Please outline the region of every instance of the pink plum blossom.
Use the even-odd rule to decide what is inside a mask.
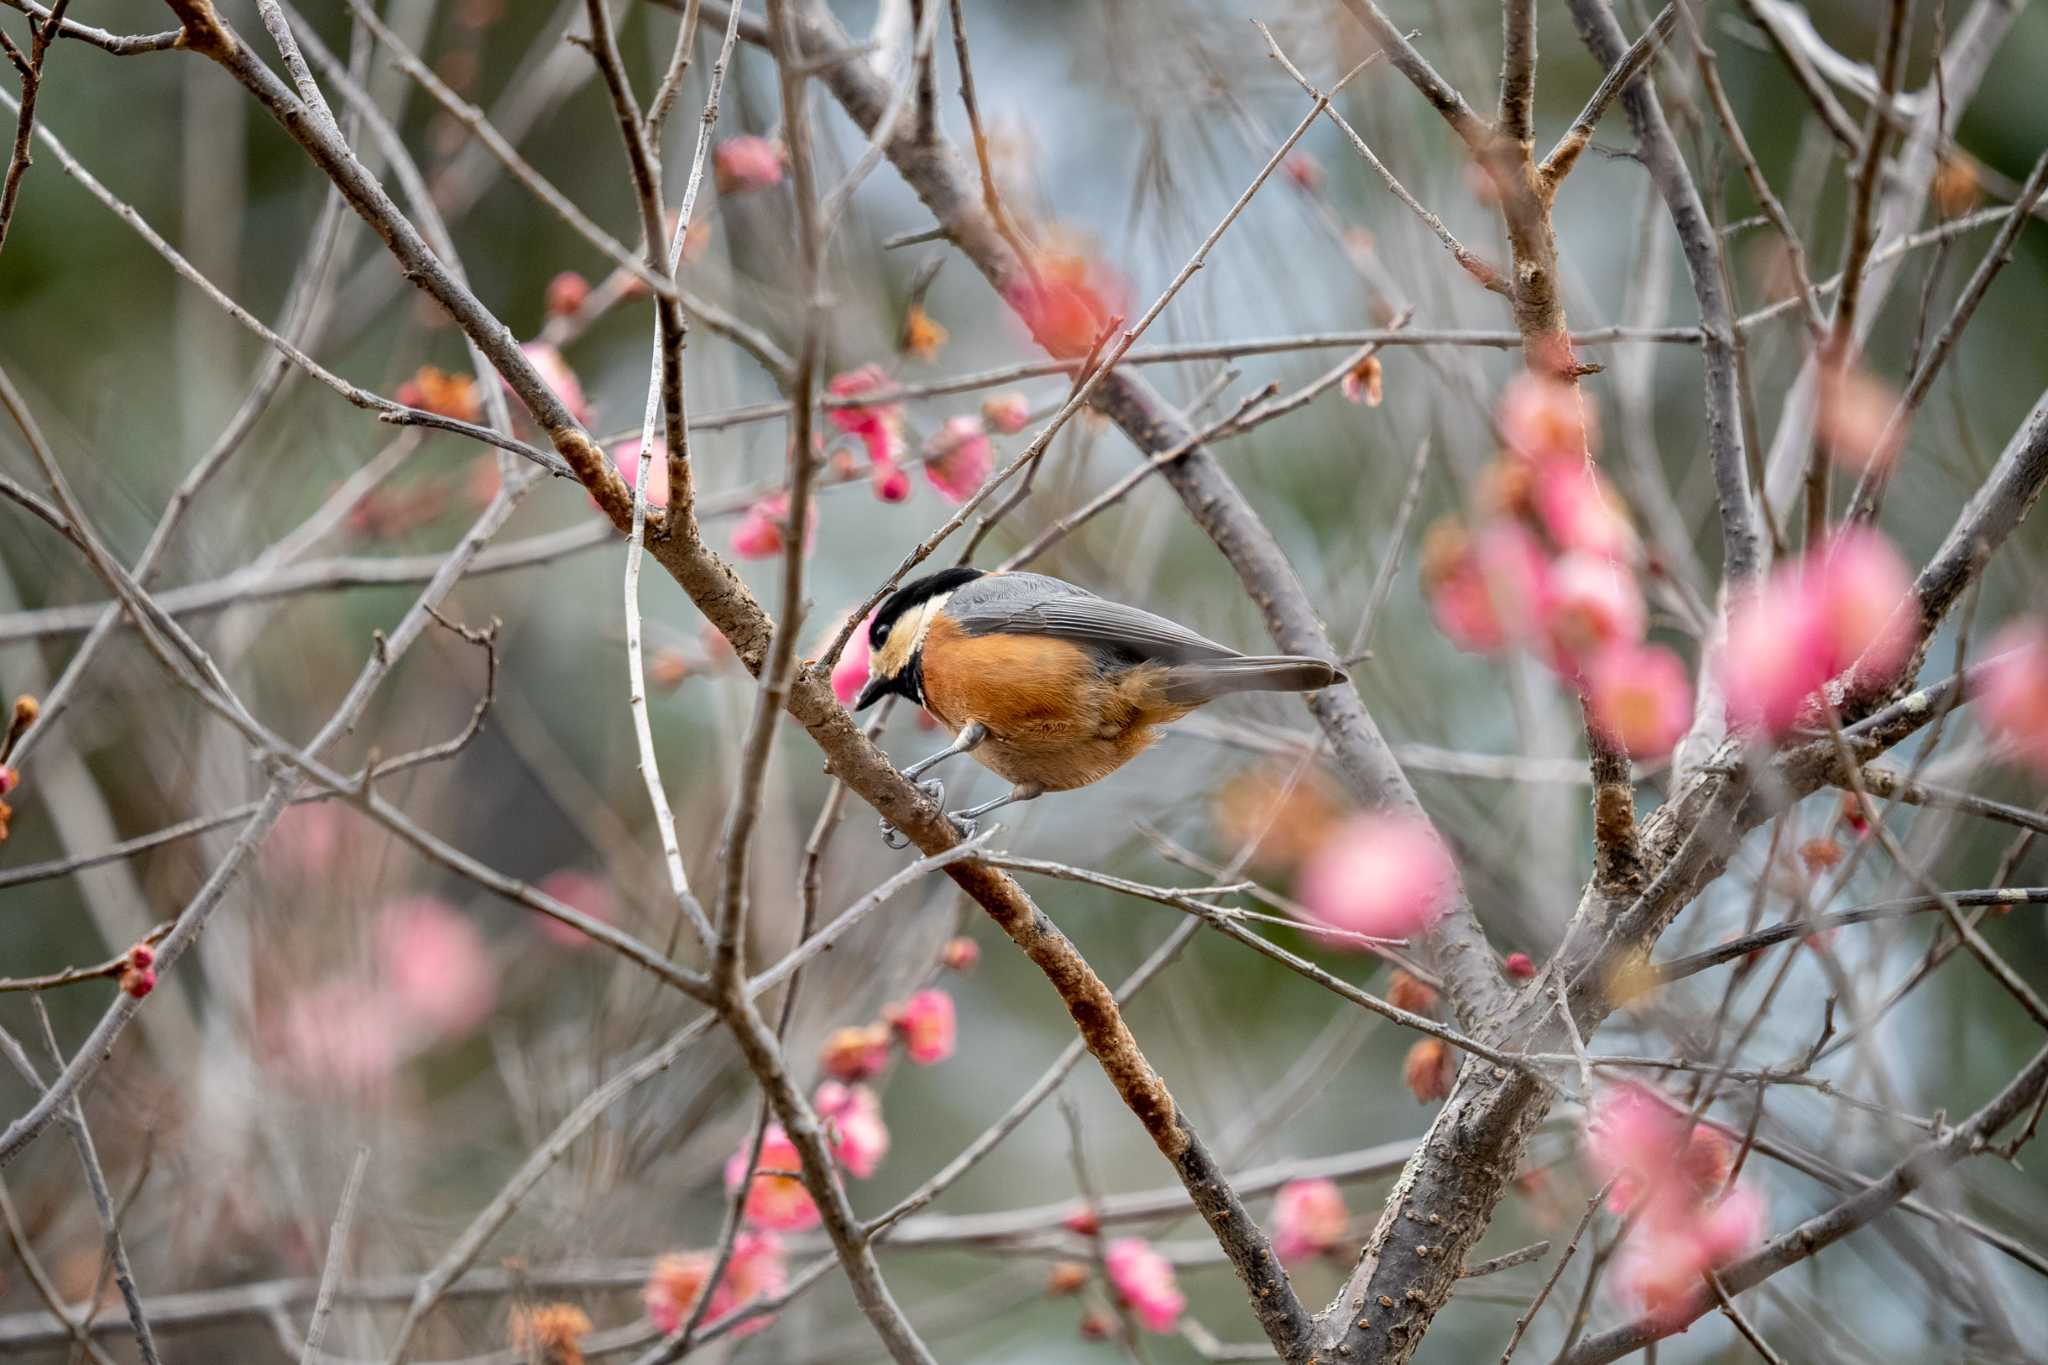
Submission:
[[[820,1084],[813,1098],[814,1108],[827,1125],[834,1157],[853,1176],[864,1179],[872,1176],[889,1150],[890,1137],[883,1120],[879,1098],[871,1088],[858,1084],[848,1085],[836,1080],[826,1080]]]
[[[666,441],[657,435],[651,443],[651,453],[649,479],[646,491],[646,500],[650,508],[664,508],[669,494]],[[629,488],[637,489],[641,459],[641,448],[637,439],[628,439],[611,446],[610,454],[621,477]]]
[[[1457,885],[1457,872],[1449,853],[1427,823],[1415,817],[1388,813],[1356,815],[1335,829],[1307,861],[1296,892],[1304,908],[1320,925],[1373,938],[1401,938],[1426,930],[1440,916]]]
[[[1278,1191],[1274,1204],[1272,1244],[1275,1253],[1284,1262],[1299,1261],[1331,1251],[1344,1238],[1349,1216],[1342,1193],[1333,1180],[1319,1178],[1291,1180]]]
[[[712,156],[715,183],[721,192],[730,193],[774,187],[782,181],[787,153],[778,141],[766,137],[747,135],[725,139],[714,148]]]
[[[2001,631],[1988,648],[1990,661],[1976,696],[1987,729],[2014,746],[2020,759],[2039,770],[2048,773],[2048,626],[2033,618],[2013,623]]]
[[[801,1155],[780,1124],[770,1124],[764,1135],[759,1158],[744,1199],[743,1212],[746,1221],[759,1228],[780,1231],[802,1231],[818,1225],[822,1218],[806,1187],[793,1173],[801,1168]],[[735,1190],[748,1175],[744,1148],[730,1157],[723,1174],[728,1191]]]
[[[1014,434],[1020,431],[1029,423],[1030,407],[1024,395],[1014,391],[992,396],[982,403],[982,418],[992,430],[1002,434]]]
[[[846,1026],[836,1029],[827,1037],[820,1050],[820,1065],[828,1075],[838,1080],[850,1082],[868,1079],[879,1074],[886,1068],[891,1051],[892,1031],[885,1023],[861,1026]]]
[[[560,869],[544,877],[538,884],[538,891],[596,920],[610,922],[616,918],[616,902],[609,883],[597,875],[577,869]],[[566,948],[588,947],[593,941],[580,930],[551,917],[543,916],[539,918],[540,932],[551,942]]]
[[[1326,179],[1320,162],[1308,152],[1298,149],[1289,153],[1282,161],[1281,171],[1296,187],[1305,193],[1314,194],[1320,191]]]
[[[779,1295],[788,1284],[786,1252],[777,1234],[743,1227],[734,1238],[732,1254],[703,1319],[706,1324],[715,1323],[758,1298]],[[715,1258],[707,1251],[667,1253],[656,1261],[641,1294],[647,1318],[666,1336],[680,1331],[692,1313],[710,1275]],[[738,1338],[760,1331],[772,1323],[772,1316],[761,1316],[736,1327],[729,1335]]]
[[[979,419],[972,416],[957,416],[950,419],[926,442],[924,472],[929,482],[950,502],[965,502],[988,477],[993,467],[993,453],[990,440]]]
[[[903,1042],[908,1059],[917,1065],[928,1065],[943,1061],[952,1055],[956,1045],[957,1027],[954,1000],[945,990],[926,988],[915,993],[905,1001],[889,1007],[884,1015]]]
[[[1347,401],[1369,407],[1380,407],[1384,397],[1384,367],[1377,355],[1366,355],[1345,373],[1340,382],[1340,392]]]
[[[1595,655],[1585,674],[1586,703],[1593,722],[1608,739],[1638,760],[1657,760],[1669,754],[1686,732],[1692,719],[1693,689],[1682,659],[1666,646],[1617,643]]]
[[[487,1017],[497,1000],[498,974],[487,945],[473,922],[442,900],[428,895],[412,895],[387,904],[378,915],[375,931],[380,970],[403,1015],[443,1035],[464,1035]]]
[[[1186,1298],[1179,1289],[1171,1262],[1141,1238],[1122,1238],[1109,1243],[1104,1255],[1105,1275],[1112,1289],[1146,1329],[1159,1334],[1173,1331],[1186,1307]]]

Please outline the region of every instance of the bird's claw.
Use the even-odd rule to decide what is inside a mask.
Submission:
[[[909,838],[884,817],[879,822],[884,845],[892,849],[901,849],[909,845]],[[939,779],[930,779],[916,784],[921,793],[937,805],[943,803],[944,785]],[[973,831],[972,822],[968,822],[963,837],[970,837]],[[956,828],[962,823],[955,819]]]
[[[978,826],[978,821],[972,818],[967,818],[958,813],[947,812],[947,818],[958,832],[962,839],[970,839],[975,836]]]

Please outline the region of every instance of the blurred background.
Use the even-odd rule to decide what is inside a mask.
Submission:
[[[601,949],[544,931],[337,804],[299,807],[231,891],[196,952],[166,976],[86,1098],[145,1294],[154,1297],[319,1274],[330,1220],[358,1149],[368,1149],[350,1265],[358,1279],[430,1266],[550,1129],[604,1079],[670,1036],[696,1009]],[[1424,442],[1430,464],[1399,572],[1354,670],[1367,703],[1453,844],[1483,923],[1501,950],[1543,961],[1591,867],[1582,734],[1570,696],[1543,669],[1461,654],[1433,627],[1413,567],[1420,530],[1474,498],[1492,452],[1493,397],[1520,363],[1515,351],[1395,347],[1383,354],[1384,405],[1350,404],[1337,391],[1217,448],[1292,557],[1324,619],[1346,641],[1365,608]],[[1135,316],[1176,272],[1307,108],[1248,20],[1265,17],[1288,55],[1321,86],[1366,55],[1339,5],[1007,3],[966,6],[983,116],[1013,212],[1058,227],[1126,280]],[[185,523],[156,577],[201,605],[187,619],[267,723],[303,739],[329,713],[492,488],[495,461],[458,436],[398,430],[295,376]],[[543,484],[498,538],[529,563],[473,576],[446,613],[476,626],[503,620],[495,697],[481,733],[455,757],[381,784],[421,825],[655,943],[676,931],[625,700],[620,542],[566,484]],[[102,535],[132,562],[181,476],[232,417],[263,355],[261,347],[39,149],[0,260],[0,351]],[[73,42],[50,52],[40,120],[105,185],[258,318],[280,317],[327,185],[299,148],[214,64],[173,52],[119,58]],[[1129,1011],[1130,1024],[1197,1124],[1233,1168],[1309,1159],[1414,1137],[1428,1124],[1400,1073],[1411,1039],[1215,935],[1199,934]],[[884,1208],[990,1124],[1073,1037],[1044,980],[942,878],[905,891],[811,968],[790,1038],[803,1073],[832,1029],[937,981],[958,1003],[959,1054],[881,1082],[893,1144],[862,1211]],[[1511,325],[1327,122],[1301,143],[1306,170],[1273,177],[1144,340],[1196,345],[1386,326],[1499,330]],[[633,1090],[525,1198],[478,1264],[507,1272],[611,1268],[609,1286],[532,1292],[581,1304],[601,1328],[631,1324],[649,1256],[714,1242],[723,1169],[754,1113],[746,1071],[715,1032]],[[260,796],[265,778],[243,746],[127,636],[101,653],[12,804],[0,878]],[[1003,812],[996,844],[1153,883],[1195,884],[1162,850],[1227,863],[1269,815],[1311,723],[1291,698],[1247,697],[1213,708],[1104,785]],[[604,282],[611,264],[507,175],[381,53],[368,87],[427,177],[474,290],[522,339],[551,328],[594,411],[591,429],[622,436],[639,420],[651,310],[631,298],[586,323],[550,317],[549,283],[565,270]],[[560,41],[582,7],[510,0],[396,0],[386,21],[516,141],[525,157],[630,246],[635,216],[616,126],[587,54]],[[935,243],[884,248],[930,216],[885,164],[854,198],[830,257],[829,374],[877,363],[907,386],[1041,358],[973,267]],[[1972,1317],[1927,1258],[1994,1279],[2039,1341],[2042,1279],[1920,1224],[1873,1232],[1775,1282],[1757,1309],[1791,1358],[1969,1358]],[[2037,226],[2002,275],[1920,415],[1884,528],[1916,564],[1932,550],[2048,377],[2048,238]],[[1588,347],[1606,468],[1647,521],[1660,470],[1690,564],[1668,567],[1711,600],[1718,554],[1696,346],[1658,343]],[[1114,1358],[1116,1345],[1081,1340],[1084,1301],[1044,1294],[1045,1267],[1072,1239],[1054,1227],[1012,1244],[884,1252],[896,1295],[947,1360]],[[1555,209],[1574,327],[1692,324],[1696,310],[1662,205],[1617,111]],[[688,866],[709,882],[752,686],[671,581],[644,577],[653,723]],[[1974,1107],[2040,1040],[1970,962],[1938,974],[1821,1073],[1915,1115]],[[70,875],[0,881],[0,976],[103,961],[174,915],[226,847],[233,825]],[[1034,565],[1255,651],[1260,615],[1170,490],[1151,480]],[[378,394],[468,366],[460,336],[346,213],[309,347],[323,364]],[[1732,102],[1765,171],[1804,230],[1816,275],[1833,274],[1846,212],[1843,162],[1778,59],[1737,6],[1703,6]],[[37,694],[63,669],[105,595],[75,550],[15,507],[0,511],[0,690]],[[686,354],[699,497],[722,548],[741,509],[783,477],[782,420],[732,420],[776,385],[743,350],[696,327]],[[687,284],[791,349],[798,327],[788,187],[720,193],[707,180]],[[823,492],[804,629],[808,653],[951,509],[923,478],[895,505],[861,476]],[[1391,168],[1468,246],[1504,260],[1498,216],[1476,197],[1465,160],[1435,112],[1379,65],[1354,79],[1335,104]],[[2026,7],[1961,119],[1958,141],[1986,202],[2001,201],[2048,143],[2048,12]],[[436,631],[404,663],[333,759],[346,769],[460,734],[485,685],[478,648]],[[830,788],[814,746],[783,727],[755,858],[749,951],[757,964],[797,933],[802,850]],[[67,1143],[54,1129],[4,1172],[19,1228],[68,1302],[92,1296],[100,1229]],[[392,990],[382,937],[410,897],[455,910],[463,960],[483,963],[433,1028],[398,1025],[361,983]],[[1077,1193],[1067,1124],[1046,1104],[934,1206],[943,1215],[1019,1210]],[[993,565],[1133,466],[1116,429],[1077,418],[977,559]],[[1028,887],[1111,983],[1122,980],[1180,921],[1174,911],[1086,887],[1032,878]],[[858,1360],[880,1355],[836,1272],[786,1310],[768,1332],[705,1349],[747,1361]],[[1870,1173],[1888,1165],[1915,1130],[1802,1089],[1773,1091],[1766,1131]],[[1914,351],[1923,295],[1938,323],[1991,229],[1909,255],[1873,335],[1868,364],[1895,385]],[[1387,10],[1489,112],[1499,67],[1499,6],[1482,0],[1389,0]],[[1085,1061],[1065,1085],[1104,1192],[1173,1185],[1170,1170]],[[1564,1112],[1531,1159],[1554,1168],[1500,1208],[1486,1254],[1564,1235],[1590,1189]],[[1161,389],[1216,416],[1275,381],[1284,392],[1329,368],[1343,348],[1151,365]],[[1503,1272],[1439,1318],[1419,1358],[1452,1362],[1497,1352],[1544,1268]],[[1756,212],[1686,60],[1659,79],[1681,141],[1726,223]],[[1198,1219],[1133,1224],[1181,1261],[1193,1316],[1225,1342],[1257,1336]],[[1786,912],[1762,834],[1673,929],[1660,956],[1727,937],[1759,896]],[[1902,810],[1894,828],[1953,887],[1987,886],[2010,830]],[[1542,5],[1538,145],[1562,131],[1600,77],[1558,5]],[[1845,932],[1832,945],[1840,971],[1879,1001],[1914,971],[1934,926],[1896,919]],[[1980,1163],[1941,1197],[2023,1241],[2048,1217],[2036,1174]],[[1615,1018],[1597,1046],[1614,1054],[1668,1049],[1667,1034],[1712,1011],[1726,973],[1709,973]],[[901,866],[857,801],[823,861],[822,910],[834,914]],[[1973,611],[1977,631],[2039,607],[2048,594],[2038,517],[1993,566]],[[1804,954],[1745,1055],[1797,1057],[1834,978]],[[1965,713],[1945,728],[1929,774],[2032,806],[2041,788],[1993,761]],[[430,1321],[415,1351],[462,1359],[506,1346],[505,1294],[460,1300]],[[278,1326],[261,1312],[163,1335],[168,1359],[278,1357]],[[1796,313],[1747,336],[1757,411],[1767,440],[1802,353]],[[770,62],[743,45],[718,137],[778,132]],[[1066,392],[1058,374],[907,403],[913,446],[993,392],[1021,392],[1041,414]],[[1744,313],[1787,296],[1770,233],[1733,228],[1727,237]],[[678,17],[651,3],[617,13],[643,99],[665,70]],[[66,1358],[68,1345],[7,1343],[40,1302],[17,1256],[0,1257],[0,1357]],[[717,29],[708,19],[662,150],[672,180],[688,162]],[[390,1309],[344,1304],[326,1339],[345,1358],[382,1358]],[[1805,7],[1825,41],[1866,61],[1876,9],[1820,0]],[[2048,940],[2030,907],[1985,932],[2030,981],[2048,971]],[[1760,1160],[1775,1229],[1833,1201],[1823,1186]],[[824,179],[836,183],[865,141],[821,89],[814,93]],[[1917,91],[1964,5],[1921,3],[1906,69]],[[67,1048],[105,1009],[105,982],[45,993]],[[142,0],[93,0],[71,17],[120,32],[155,31],[168,15]],[[1744,1358],[1718,1321],[1664,1345],[1677,1360]],[[1282,930],[1279,937],[1353,981],[1383,986],[1383,968]],[[900,763],[944,738],[897,707],[881,742]],[[1865,859],[1844,905],[1909,894],[1880,858]],[[1387,1176],[1346,1182],[1354,1244],[1371,1229]],[[921,305],[950,338],[929,358],[904,353],[905,310]],[[0,994],[0,1020],[48,1074],[26,998]],[[307,6],[304,28],[347,55],[347,11]],[[942,119],[965,144],[951,44],[941,35]],[[1312,774],[1274,815],[1275,829],[1322,818]],[[1296,1268],[1319,1305],[1340,1283],[1345,1256]],[[934,976],[958,933],[985,949],[972,973]],[[958,765],[953,803],[997,794],[997,778]],[[0,433],[0,470],[39,487],[11,428]],[[1831,827],[1835,798],[1821,796],[1794,817],[1802,837]],[[1292,873],[1280,838],[1252,863],[1283,890]],[[1698,642],[1667,612],[1652,627],[1692,661]],[[742,564],[757,594],[775,600],[777,563]],[[1561,1313],[1542,1318],[1524,1353],[1556,1349]],[[1147,1342],[1158,1361],[1201,1358],[1182,1338]],[[2024,850],[2011,879],[2044,881],[2044,855]],[[244,35],[263,33],[252,4],[222,5]],[[336,507],[335,492],[367,466],[382,477]],[[32,1097],[0,1074],[0,1113]],[[1947,674],[1951,632],[1931,652],[1929,675]],[[995,437],[999,464],[1036,431]],[[874,8],[835,4],[865,34]],[[122,1334],[102,1338],[117,1360],[134,1358]]]

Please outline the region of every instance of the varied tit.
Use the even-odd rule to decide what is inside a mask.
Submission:
[[[906,582],[880,604],[870,624],[871,676],[854,704],[858,711],[893,693],[919,703],[956,736],[953,745],[904,769],[911,779],[947,757],[966,752],[1013,784],[1009,794],[951,815],[970,834],[975,818],[1001,806],[1093,783],[1125,764],[1156,740],[1160,728],[1219,696],[1248,691],[1313,691],[1347,680],[1332,662],[1301,656],[1245,656],[1161,617],[1111,601],[1058,579],[1033,573],[987,572],[961,566]],[[924,787],[938,801],[944,788],[933,781]]]

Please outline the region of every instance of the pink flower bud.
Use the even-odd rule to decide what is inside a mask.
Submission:
[[[1515,952],[1508,955],[1504,963],[1504,969],[1510,977],[1519,980],[1527,980],[1536,976],[1536,967],[1528,954],[1521,952]]]
[[[1305,151],[1295,150],[1284,158],[1280,168],[1289,181],[1304,193],[1313,194],[1319,193],[1323,186],[1325,178],[1324,171],[1317,159]]]
[[[0,764],[0,797],[4,797],[13,791],[19,784],[20,778],[17,770],[5,764]]]
[[[138,1000],[147,996],[154,988],[157,978],[156,971],[152,967],[130,965],[121,972],[119,979],[119,987],[122,992]]]
[[[774,187],[782,181],[787,154],[779,141],[759,136],[738,136],[721,141],[713,150],[714,180],[722,194]]]
[[[1340,825],[1310,858],[1303,871],[1297,893],[1305,910],[1320,923],[1334,929],[1374,938],[1402,938],[1428,929],[1440,916],[1457,889],[1457,871],[1449,854],[1428,823],[1411,816],[1382,813],[1358,815]],[[1357,946],[1332,937],[1331,947]]]
[[[1062,1218],[1062,1226],[1067,1230],[1086,1237],[1092,1237],[1101,1231],[1101,1221],[1095,1209],[1091,1207],[1085,1207]]]
[[[985,400],[982,406],[983,419],[991,429],[1002,434],[1014,434],[1022,430],[1029,422],[1030,408],[1024,395],[1016,391],[993,396]]]
[[[1456,1078],[1457,1060],[1448,1045],[1439,1039],[1429,1036],[1414,1043],[1404,1058],[1403,1071],[1404,1083],[1418,1101],[1425,1104],[1439,1102],[1449,1095]]]
[[[906,500],[911,493],[911,481],[907,471],[893,460],[873,463],[870,475],[872,489],[877,499],[885,504],[897,504]]]
[[[972,969],[979,961],[981,950],[977,942],[971,938],[955,937],[946,943],[941,954],[941,964],[950,970],[964,972]]]
[[[564,317],[573,315],[583,308],[591,292],[591,286],[583,275],[575,271],[563,271],[552,278],[545,290],[545,308],[550,315]]]

